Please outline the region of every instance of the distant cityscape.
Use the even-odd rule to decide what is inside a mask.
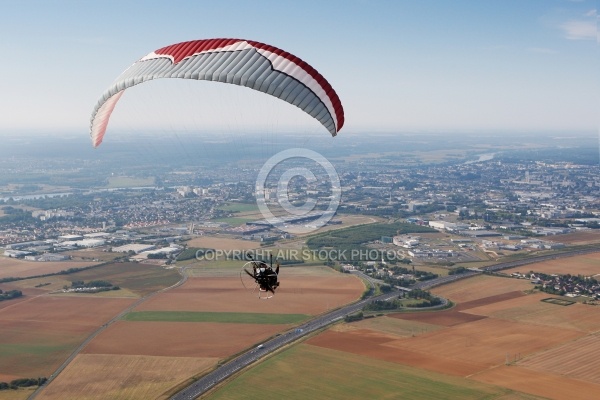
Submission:
[[[566,160],[550,161],[518,159],[513,151],[496,151],[492,148],[489,152],[471,155],[466,159],[455,160],[455,155],[415,166],[413,159],[407,166],[399,156],[343,158],[339,154],[332,158],[341,182],[342,196],[340,205],[331,223],[341,225],[340,215],[363,215],[424,225],[466,238],[455,251],[470,245],[468,239],[477,240],[478,245],[488,250],[517,251],[524,249],[557,248],[562,244],[545,242],[542,238],[553,235],[600,228],[600,168],[597,162],[578,163]],[[113,248],[130,244],[170,245],[182,237],[218,233],[246,239],[272,241],[291,236],[267,224],[257,211],[255,220],[235,221],[236,211],[228,211],[226,205],[235,203],[252,205],[256,203],[255,178],[261,163],[236,163],[218,168],[181,169],[177,167],[165,168],[157,176],[140,178],[134,174],[120,176],[111,174],[103,183],[123,183],[138,187],[106,188],[92,186],[83,189],[64,181],[60,193],[44,193],[50,177],[64,173],[73,162],[67,159],[62,163],[53,158],[49,163],[13,158],[9,168],[4,164],[6,181],[14,176],[14,171],[35,173],[39,181],[29,178],[26,183],[5,182],[0,192],[0,242],[5,256],[34,258],[39,261],[60,259],[60,251],[109,245]],[[291,186],[289,202],[302,205],[308,195],[323,201],[331,195],[331,187],[319,179],[310,183],[299,179]],[[407,255],[414,258],[437,257],[436,250],[408,246]],[[270,189],[265,191],[265,200],[270,204],[278,201]],[[307,224],[310,217],[289,223]],[[39,175],[43,163],[45,175]],[[74,168],[80,175],[82,170]]]

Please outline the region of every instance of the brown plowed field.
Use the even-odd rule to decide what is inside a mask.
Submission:
[[[316,315],[328,309],[340,306],[358,299],[364,290],[364,285],[359,279],[350,275],[333,274],[322,276],[284,276],[280,278],[281,285],[277,290],[277,295],[268,300],[259,300],[256,293],[244,289],[238,276],[230,277],[223,277],[189,278],[184,285],[161,294],[143,303],[136,311],[174,311],[248,312],[267,313],[302,314]]]
[[[97,337],[84,349],[83,353],[90,354],[140,355],[174,357],[215,357],[224,358],[255,344],[284,329],[286,325],[250,324],[220,323],[164,322],[136,322],[118,321],[103,332]]]
[[[23,288],[19,286],[19,282],[13,282],[9,283],[0,284],[0,289],[4,291],[15,290],[21,290],[23,296],[18,298],[2,301],[0,303],[0,310],[16,307],[18,304],[31,301],[35,298],[48,292],[42,289],[32,288]]]
[[[560,235],[548,236],[545,240],[562,243],[569,244],[576,244],[580,245],[587,244],[600,243],[600,231],[596,230],[592,230],[590,231],[583,231]]]
[[[536,324],[553,327],[577,330],[588,333],[600,330],[600,308],[577,303],[569,306],[560,306],[540,301],[551,296],[544,293],[535,293],[529,295],[479,307],[472,308],[466,311],[468,313],[532,324]]]
[[[481,275],[472,278],[461,280],[457,282],[437,287],[431,289],[432,293],[445,297],[458,304],[487,297],[504,294],[508,292],[521,291],[532,289],[533,285],[527,280],[512,279],[506,278],[501,278],[485,275]]]
[[[387,360],[449,374],[464,376],[504,363],[507,352],[513,356],[518,353],[525,355],[549,348],[581,336],[580,332],[491,319],[483,319],[408,338],[404,338],[372,331],[326,332],[309,341],[310,344]]]
[[[406,337],[416,336],[441,329],[443,329],[443,326],[436,325],[425,323],[418,321],[412,321],[396,318],[392,318],[387,315],[375,318],[369,318],[354,322],[350,324],[339,324],[333,325],[330,329],[341,332],[352,331],[360,329],[390,334],[395,336]]]
[[[576,379],[580,379],[600,385],[600,334],[593,334],[566,344],[535,355],[518,363],[521,366],[540,371],[546,371]]]
[[[547,274],[565,274],[591,276],[598,274],[600,274],[600,252],[598,252],[571,257],[546,261],[539,263],[531,264],[524,266],[503,270],[502,272],[509,274],[515,272],[527,273],[530,271],[539,272]]]
[[[247,240],[236,239],[221,237],[215,237],[205,236],[203,237],[193,239],[187,242],[188,247],[206,248],[224,250],[248,250],[255,249],[260,247],[260,243],[258,242]]]
[[[83,297],[81,296],[74,297],[60,296],[44,296],[35,298],[30,301],[20,303],[17,307],[6,308],[0,311],[0,321],[7,321],[22,322],[27,321],[50,322],[60,322],[66,325],[70,324],[97,327],[104,323],[131,304],[135,299],[117,298]]]
[[[386,346],[390,343],[396,343],[399,338],[372,331],[357,330],[346,332],[338,332],[329,330],[307,341],[307,344],[336,350],[382,360],[412,366],[456,376],[465,376],[480,370],[485,366],[462,361],[454,360],[442,357],[430,352],[413,351],[411,345],[401,351],[395,351]],[[405,338],[409,342],[415,338]]]
[[[407,313],[389,314],[388,317],[401,319],[411,321],[416,321],[429,324],[444,326],[448,327],[475,321],[486,318],[485,316],[481,316],[460,312],[455,309],[446,310],[435,312],[415,312]]]
[[[525,296],[523,292],[517,291],[513,291],[463,302],[448,310],[429,312],[426,311],[406,313],[388,314],[388,317],[437,325],[446,326],[448,327],[475,321],[486,318],[486,315],[471,311],[475,308],[480,309],[477,307],[493,304],[502,304],[504,301]],[[461,312],[465,310],[469,310],[469,312]]]
[[[209,358],[173,357],[164,357],[86,354],[80,354],[75,359],[37,398],[42,400],[85,399],[126,399],[135,400],[156,399],[164,392],[193,375],[199,374],[215,365],[218,360]]]
[[[555,374],[537,371],[513,365],[509,366],[502,365],[496,368],[490,369],[477,374],[471,377],[471,379],[512,389],[545,397],[550,399],[569,400],[588,400],[600,398],[600,385]]]
[[[132,299],[118,299],[46,296],[27,299],[0,310],[0,381],[4,381],[3,377],[23,377],[46,376],[53,372],[75,347],[84,340],[87,335],[132,303]]]
[[[463,302],[456,305],[455,309],[458,311],[462,311],[467,310],[478,307],[493,304],[498,304],[507,300],[518,298],[525,296],[525,293],[521,291],[513,291],[486,297],[474,300]]]
[[[0,278],[13,277],[19,277],[21,278],[54,273],[71,268],[80,268],[98,264],[98,262],[75,262],[71,261],[59,262],[45,262],[25,261],[7,257],[0,256]]]

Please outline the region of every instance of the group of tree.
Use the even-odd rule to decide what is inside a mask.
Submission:
[[[3,215],[0,219],[0,223],[20,223],[27,222],[25,223],[35,222],[39,221],[33,218],[30,211],[26,211],[20,208],[16,208],[11,206],[4,206],[3,209]]]
[[[10,382],[0,382],[0,390],[11,390],[9,389],[15,390],[21,387],[25,387],[40,386],[44,384],[47,380],[44,376],[39,378],[22,378],[13,380]]]
[[[8,300],[20,297],[22,296],[22,292],[19,290],[10,290],[5,292],[2,290],[0,290],[0,301]]]
[[[347,322],[351,322],[363,320],[364,316],[363,312],[358,312],[358,313],[344,316],[344,321]]]
[[[382,300],[375,300],[371,302],[364,306],[363,311],[384,311],[397,310],[402,308],[402,304],[399,299],[389,300],[390,301]]]
[[[330,231],[315,235],[307,240],[307,246],[312,250],[317,250],[323,248],[329,248],[341,250],[337,253],[346,258],[340,261],[346,262],[351,261],[361,261],[361,257],[368,257],[373,251],[364,244],[378,240],[383,236],[393,236],[398,234],[415,233],[436,232],[433,228],[400,222],[393,223],[379,223],[357,226],[336,230]],[[384,260],[387,252],[383,252]],[[368,261],[366,258],[362,261]]]
[[[413,284],[417,281],[424,281],[434,279],[438,277],[439,275],[429,271],[425,271],[412,269],[395,265],[388,268],[393,272],[395,276],[404,276],[401,278],[396,278],[396,277],[387,275],[382,278],[384,281],[386,283],[393,286],[408,286]],[[410,278],[406,276],[412,276],[415,278]]]
[[[449,270],[448,273],[450,275],[454,275],[463,273],[468,271],[467,268],[463,267],[464,266],[459,266],[459,267]]]
[[[429,292],[424,290],[418,289],[414,289],[406,293],[406,296],[410,298],[421,300],[420,302],[416,303],[410,303],[405,306],[409,307],[417,307],[415,308],[430,307],[439,305],[443,304],[442,299],[433,295]]]

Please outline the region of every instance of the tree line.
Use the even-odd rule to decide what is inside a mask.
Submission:
[[[8,300],[20,297],[22,296],[22,292],[19,290],[11,290],[4,292],[5,291],[0,290],[0,301]]]
[[[43,377],[37,378],[22,378],[13,380],[9,382],[0,382],[0,390],[15,390],[21,387],[25,387],[40,386],[47,382],[47,378]]]

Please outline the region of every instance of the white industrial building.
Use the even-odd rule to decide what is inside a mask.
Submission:
[[[142,252],[151,250],[155,249],[155,245],[141,244],[127,244],[129,245],[125,245],[117,247],[112,248],[113,253],[114,252],[118,252],[127,253],[130,251],[134,251],[137,255],[138,254]]]
[[[59,240],[62,241],[73,241],[82,240],[84,236],[71,234],[72,235],[63,235],[58,237]]]
[[[64,241],[60,243],[61,246],[65,246],[84,247],[88,248],[97,247],[101,246],[105,244],[105,240],[101,239],[83,239],[81,240],[74,240]]]

